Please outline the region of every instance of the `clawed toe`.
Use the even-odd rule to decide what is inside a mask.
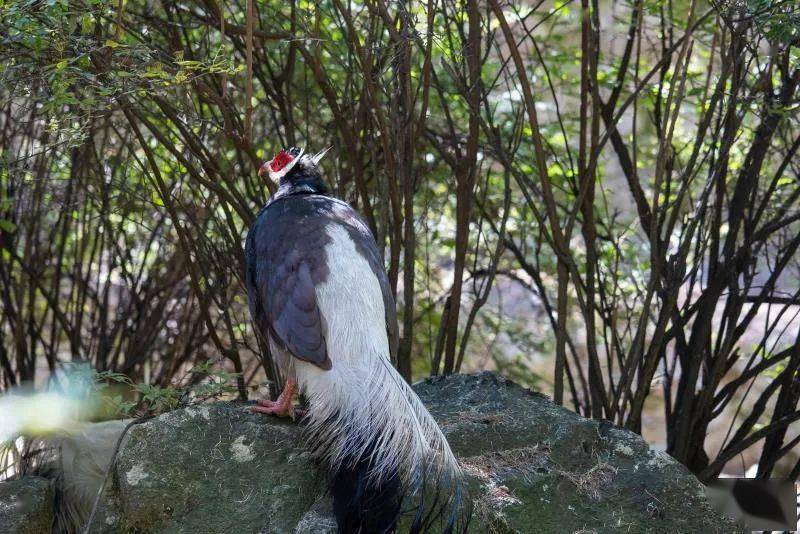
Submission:
[[[294,419],[305,416],[306,414],[305,410],[295,409],[293,405],[292,399],[297,388],[297,384],[295,380],[289,379],[280,395],[276,401],[264,399],[258,401],[257,405],[250,407],[251,412],[282,417],[290,417]]]
[[[273,401],[259,401],[258,404],[249,408],[251,412],[280,417],[290,417],[293,419],[299,419],[305,417],[308,412],[304,409],[294,407],[290,404],[283,404]]]
[[[289,417],[291,414],[291,406],[282,405],[278,403],[272,402],[268,405],[260,404],[250,408],[251,412],[269,415],[274,415],[280,417]]]

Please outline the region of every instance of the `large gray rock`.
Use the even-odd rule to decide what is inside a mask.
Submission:
[[[54,495],[51,481],[38,477],[26,477],[18,480],[0,482],[0,534],[47,534],[51,532],[54,516]]]
[[[606,423],[587,420],[496,375],[485,373],[425,380],[414,387],[438,421],[469,476],[469,487],[474,503],[472,532],[562,533],[567,532],[735,532],[740,529],[711,510],[698,480],[669,456],[652,450],[639,436]],[[95,531],[182,532],[194,534],[223,532],[304,533],[335,532],[325,493],[325,478],[304,449],[301,428],[294,422],[251,414],[243,403],[218,403],[177,410],[131,428],[130,438],[118,457],[106,514]]]
[[[114,473],[118,514],[124,527],[144,531],[201,533],[210,532],[247,532],[286,533],[291,531],[324,493],[325,484],[303,447],[298,426],[290,421],[250,414],[244,404],[216,403],[177,410],[132,428],[129,441],[119,456]]]
[[[430,379],[416,385],[415,389],[438,422],[476,487],[474,512],[480,532],[561,533],[567,532],[684,533],[741,532],[740,528],[718,514],[709,505],[702,485],[686,468],[664,453],[652,450],[640,436],[604,421],[589,420],[554,404],[545,396],[531,392],[493,373],[482,373],[477,375],[460,375]]]

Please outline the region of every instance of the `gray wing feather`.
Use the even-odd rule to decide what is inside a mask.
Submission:
[[[339,224],[346,228],[359,253],[366,258],[379,282],[382,293],[391,359],[395,362],[399,338],[394,299],[375,240],[367,226],[349,205],[333,198],[313,195],[304,195],[280,199],[262,210],[248,235],[246,245],[248,299],[252,316],[257,327],[264,334],[269,334],[276,343],[296,357],[329,370],[331,366],[324,337],[323,318],[317,305],[315,286],[325,281],[328,271],[324,246],[330,241],[325,229],[329,224]]]
[[[316,301],[315,284],[319,282],[319,274],[325,270],[324,261],[319,248],[324,236],[324,226],[297,219],[296,215],[283,211],[272,217],[266,210],[263,217],[259,217],[248,236],[246,252],[248,268],[247,284],[250,309],[257,327],[264,334],[269,334],[273,341],[299,359],[313,363],[324,369],[331,367],[323,332],[322,318]],[[302,221],[306,223],[304,228],[297,228]]]

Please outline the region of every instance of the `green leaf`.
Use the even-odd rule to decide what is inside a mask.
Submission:
[[[16,229],[16,225],[12,222],[8,220],[4,219],[0,219],[0,230],[2,230],[8,233],[13,233]]]

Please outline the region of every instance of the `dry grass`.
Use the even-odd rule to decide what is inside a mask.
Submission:
[[[542,469],[546,469],[550,463],[550,447],[537,445],[533,447],[528,447],[488,453],[484,455],[464,459],[461,463],[464,470],[480,479],[485,480],[515,475],[526,477]]]
[[[569,481],[577,488],[578,492],[594,500],[599,500],[601,496],[601,491],[612,482],[617,472],[617,468],[603,461],[599,461],[596,465],[584,473],[577,473],[560,468],[550,458],[551,449],[547,446],[535,446],[488,453],[484,455],[467,458],[462,461],[462,468],[469,474],[485,482],[492,480],[497,482],[509,476],[521,476],[526,482],[530,482],[530,476],[537,473],[548,472],[561,476]]]
[[[461,461],[463,471],[483,482],[484,492],[474,503],[474,511],[484,525],[495,525],[489,528],[491,532],[504,532],[508,525],[503,510],[506,506],[525,504],[514,495],[503,482],[510,477],[520,477],[527,483],[531,483],[535,474],[550,473],[565,479],[575,486],[578,493],[593,501],[601,500],[603,489],[610,485],[617,473],[617,468],[601,460],[585,473],[577,473],[560,468],[551,458],[551,448],[546,445],[534,446],[488,453],[483,455],[466,458]],[[574,534],[589,534],[597,532],[592,529],[581,529]]]
[[[606,487],[612,482],[614,477],[617,473],[617,468],[605,462],[600,462],[585,473],[578,474],[563,470],[555,469],[554,471],[568,480],[576,486],[578,492],[595,501],[600,500],[602,493],[602,489]]]

